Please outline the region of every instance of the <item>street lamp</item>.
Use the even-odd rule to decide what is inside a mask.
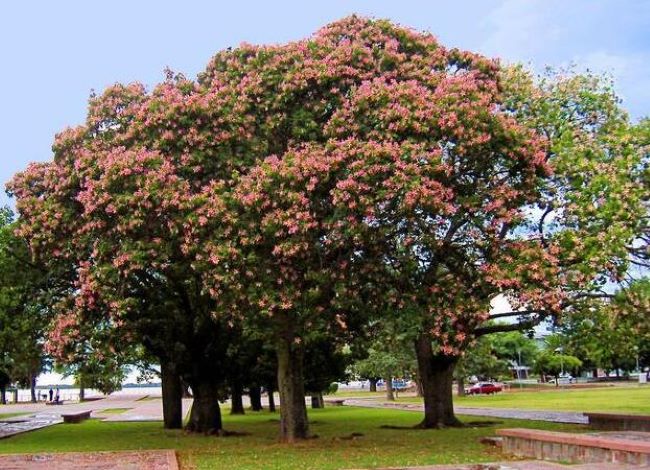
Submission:
[[[521,373],[521,350],[519,349],[517,349],[518,358],[517,377],[519,384],[519,388],[521,389],[522,387],[520,371]]]
[[[561,366],[561,370],[560,377],[563,377],[564,375],[563,356],[563,347],[559,347],[555,349],[554,352],[559,353],[560,353]],[[557,385],[559,385],[559,379],[556,384]]]

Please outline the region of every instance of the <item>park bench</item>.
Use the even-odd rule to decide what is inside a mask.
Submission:
[[[84,410],[86,411],[81,411],[73,413],[67,413],[61,415],[65,423],[73,424],[74,423],[79,423],[87,419],[89,419],[92,411],[90,410]]]
[[[583,413],[587,417],[590,426],[596,429],[603,430],[616,430],[635,431],[650,432],[650,416],[602,413]]]
[[[325,400],[325,403],[336,406],[343,406],[345,400],[343,399],[328,399],[330,400]]]

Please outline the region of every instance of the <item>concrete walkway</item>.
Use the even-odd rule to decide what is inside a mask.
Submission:
[[[65,403],[61,405],[47,405],[43,403],[29,403],[0,406],[0,413],[25,413],[25,415],[2,419],[0,421],[0,439],[24,432],[30,431],[64,422],[60,415],[88,410],[92,411],[92,417],[102,419],[106,421],[162,421],[162,401],[160,397],[149,397],[145,395],[120,395],[118,396],[110,396],[97,400],[82,402]],[[192,399],[183,399],[183,410],[184,416],[189,412]],[[117,413],[103,412],[112,409],[125,409],[124,412]]]
[[[561,423],[584,424],[588,424],[588,418],[581,413],[538,410],[531,410],[499,408],[460,407],[456,406],[454,409],[455,413],[461,415],[482,416],[500,418],[542,421]],[[354,406],[376,408],[388,408],[419,412],[423,412],[423,405],[412,403],[402,403],[379,401],[373,398],[352,398],[350,399],[345,399],[345,405]]]

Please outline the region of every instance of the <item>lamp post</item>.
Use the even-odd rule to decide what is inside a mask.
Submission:
[[[519,384],[519,388],[521,389],[522,387],[520,371],[521,373],[521,350],[519,349],[517,349],[518,358],[517,377]]]
[[[560,353],[561,366],[561,370],[560,377],[563,377],[564,375],[563,356],[563,347],[559,347],[554,350],[555,353]],[[559,386],[559,379],[556,379],[556,386]]]

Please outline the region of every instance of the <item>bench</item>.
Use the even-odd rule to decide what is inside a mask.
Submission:
[[[74,413],[67,413],[61,415],[65,423],[74,424],[79,423],[87,419],[89,419],[92,411],[90,410],[84,410],[86,411],[81,411]]]
[[[521,457],[531,457],[536,459],[588,463],[611,462],[626,463],[630,465],[643,466],[650,465],[650,442],[641,440],[627,439],[615,436],[580,434],[516,428],[512,429],[498,429],[495,434],[503,438],[502,445],[503,451]]]
[[[336,406],[343,406],[345,400],[343,399],[331,399],[329,400],[325,400],[325,403]]]
[[[48,401],[44,403],[49,406],[54,405],[60,405],[64,404],[64,401],[62,400],[57,400],[59,401],[52,400],[54,401]]]
[[[596,429],[603,430],[616,430],[635,431],[650,432],[650,416],[601,413],[583,413],[587,417],[590,426]]]

